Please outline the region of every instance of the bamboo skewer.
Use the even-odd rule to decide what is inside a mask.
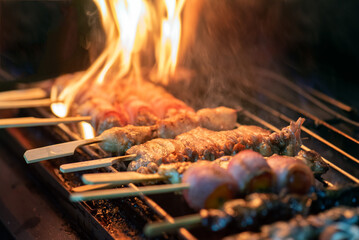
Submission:
[[[73,141],[65,143],[57,144],[40,148],[39,148],[28,150],[24,153],[24,157],[27,163],[33,163],[46,160],[58,158],[73,155],[77,147],[102,141],[102,138],[98,137],[95,138]]]
[[[46,98],[47,99],[24,100],[16,101],[0,101],[0,109],[21,108],[25,108],[38,107],[50,106],[53,103],[55,102],[50,99]]]
[[[111,166],[117,162],[122,161],[128,161],[133,160],[137,155],[135,154],[131,154],[133,155],[128,155],[115,157],[99,159],[86,161],[78,162],[74,163],[64,164],[60,166],[60,171],[64,173],[67,173],[79,171],[94,169],[98,168]]]
[[[105,189],[79,193],[74,193],[70,195],[70,200],[73,202],[85,201],[89,200],[110,199],[117,198],[134,196],[138,196],[143,194],[147,195],[165,193],[178,191],[186,189],[190,187],[190,185],[186,183],[180,183],[178,184],[172,184],[160,185],[152,186],[138,187],[138,190],[127,188]]]
[[[40,88],[30,88],[32,89],[15,90],[0,92],[0,101],[14,101],[30,99],[36,99],[45,98],[47,95],[46,91]]]
[[[160,222],[147,224],[144,229],[144,232],[147,237],[153,237],[158,236],[164,233],[173,232],[177,230],[182,227],[187,228],[191,228],[196,227],[196,226],[201,224],[202,219],[200,215],[201,214],[191,214],[193,215],[189,215],[181,217],[175,218],[173,222]]]
[[[146,181],[162,180],[166,179],[166,178],[159,174],[143,174],[135,172],[119,172],[117,173],[104,173],[84,174],[82,177],[83,182],[86,184],[119,184],[117,185],[123,184],[136,183]]]
[[[90,121],[92,117],[88,116],[82,116],[80,117],[76,117],[56,118],[37,118],[33,117],[15,118],[0,119],[0,130],[1,128],[22,127],[28,127],[41,126],[56,125],[62,123],[72,123],[84,121]]]
[[[84,185],[72,188],[71,190],[76,193],[77,192],[84,192],[88,191],[101,189],[108,188],[112,188],[116,186],[117,185],[107,184],[98,184],[94,185]]]

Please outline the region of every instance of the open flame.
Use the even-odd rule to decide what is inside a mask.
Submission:
[[[142,80],[141,69],[141,52],[147,50],[149,43],[155,42],[153,48],[157,60],[153,64],[156,78],[155,81],[167,84],[170,75],[174,73],[176,66],[181,34],[181,12],[186,0],[162,0],[158,1],[138,0],[93,0],[99,9],[102,24],[106,37],[106,44],[104,50],[100,55],[86,71],[80,74],[75,74],[71,80],[67,83],[65,88],[58,94],[56,85],[53,86],[56,90],[52,97],[64,103],[53,105],[52,109],[55,114],[60,117],[65,117],[68,113],[71,105],[82,89],[96,89],[106,85],[116,86],[118,82],[134,79],[138,82]]]

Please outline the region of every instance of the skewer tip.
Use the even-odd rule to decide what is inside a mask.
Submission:
[[[78,202],[83,201],[83,198],[81,194],[74,193],[70,195],[70,201],[73,202]]]

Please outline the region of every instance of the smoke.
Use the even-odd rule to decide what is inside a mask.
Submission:
[[[186,33],[189,27],[184,26],[186,36],[191,35],[191,40],[186,42],[186,49],[179,64],[194,71],[192,78],[173,83],[169,88],[175,95],[183,99],[196,108],[208,106],[225,105],[234,106],[239,104],[238,96],[244,96],[251,93],[250,89],[257,84],[261,84],[260,80],[255,77],[255,69],[259,67],[269,69],[279,69],[283,66],[289,65],[287,53],[299,46],[302,50],[309,43],[317,42],[317,18],[314,11],[307,11],[314,6],[317,10],[317,4],[310,4],[306,1],[261,0],[253,1],[249,0],[223,1],[207,0],[209,1],[201,1],[200,8],[193,8],[201,11],[192,13],[196,18],[189,23],[184,20],[184,24],[189,24],[193,27],[190,34]],[[185,6],[193,9],[190,4]]]

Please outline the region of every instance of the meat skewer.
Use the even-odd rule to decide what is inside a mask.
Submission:
[[[221,201],[233,198],[234,194],[234,185],[237,193],[246,194],[258,191],[269,191],[273,188],[274,178],[272,171],[266,163],[266,160],[259,154],[251,150],[247,150],[241,152],[233,157],[228,164],[224,164],[220,161],[214,162],[206,161],[202,161],[193,164],[184,172],[181,183],[188,187],[183,192],[185,198],[188,204],[195,209],[208,208],[212,206],[219,206]],[[109,183],[124,184],[126,180],[131,179],[131,182],[140,182],[145,179],[149,181],[158,180],[168,177],[165,172],[158,171],[160,174],[152,174],[148,176],[132,172],[112,174],[111,173],[95,174],[85,174],[83,177],[84,182],[91,183]],[[304,182],[297,178],[292,178],[298,173],[294,171],[286,175],[287,179],[282,179],[282,184],[283,188],[288,188],[289,192],[294,192],[298,189],[292,189],[293,182],[288,181],[288,179],[298,181],[294,184],[302,183],[303,190],[297,192],[305,194],[304,190],[308,191],[313,181]],[[76,199],[88,200],[97,199],[102,195],[98,190],[95,194],[89,193],[79,194],[75,194]],[[112,191],[112,195],[107,194],[108,190],[103,190],[103,197],[108,198],[114,198],[120,196],[124,196],[122,189],[118,189],[116,192]],[[313,173],[311,173],[309,167],[305,166],[307,170],[300,175],[310,172],[308,178],[313,177]],[[291,168],[296,170],[298,163],[292,163]],[[165,185],[160,185],[159,188],[165,187]],[[228,165],[228,169],[224,168]]]
[[[199,167],[194,166],[190,169],[195,169],[192,173],[188,170],[186,176],[185,174],[183,183],[179,184],[173,184],[154,186],[138,187],[138,190],[126,189],[127,188],[101,190],[79,193],[75,193],[70,196],[70,201],[82,201],[100,199],[105,199],[131,196],[145,194],[155,194],[167,192],[172,192],[180,190],[183,190],[185,195],[189,195],[193,192],[200,192],[202,193],[199,199],[196,199],[198,204],[204,207],[219,207],[223,201],[233,198],[238,190],[237,189],[237,185],[233,177],[228,174],[226,170],[214,164],[205,164]],[[193,180],[194,177],[196,181]]]
[[[359,212],[359,208],[337,207],[338,208],[331,209],[317,215],[311,215],[307,217],[304,217],[300,215],[286,222],[279,222],[261,227],[260,233],[246,232],[224,238],[226,240],[239,240],[282,239],[317,239],[321,240],[334,239],[359,239],[359,220],[358,216]]]
[[[228,156],[222,157],[213,161],[202,160],[195,162],[182,162],[160,165],[156,172],[158,173],[143,174],[132,172],[83,174],[82,179],[85,184],[103,184],[103,183],[119,185],[137,182],[158,181],[165,181],[174,184],[181,183],[183,174],[193,165],[215,164],[225,169],[236,179],[239,190],[242,194],[247,194],[251,192],[262,191],[271,191],[274,186],[274,177],[272,170],[276,173],[277,179],[276,184],[282,188],[277,188],[277,191],[286,189],[289,192],[297,192],[303,194],[308,192],[313,183],[313,174],[308,167],[303,167],[304,162],[291,161],[286,157],[276,156],[275,159],[279,163],[273,166],[278,169],[270,169],[265,160],[261,155],[251,150],[245,150],[232,157]],[[289,167],[292,171],[285,171],[281,174],[281,165]],[[299,176],[309,180],[304,182]],[[296,184],[300,184],[301,188],[297,189]],[[297,160],[299,157],[292,157],[293,160]],[[324,174],[327,170],[325,167],[322,172]]]
[[[201,128],[197,128],[192,130],[187,133],[181,134],[174,139],[154,139],[144,144],[132,147],[126,151],[127,155],[137,154],[137,159],[129,164],[128,170],[136,170],[141,167],[145,167],[152,162],[158,165],[164,160],[168,162],[174,162],[188,160],[196,160],[198,157],[204,159],[210,159],[237,152],[246,148],[251,148],[258,151],[263,155],[266,156],[276,153],[291,155],[296,155],[301,145],[300,132],[300,126],[304,120],[300,118],[296,123],[292,122],[289,126],[284,128],[278,133],[272,133],[259,127],[253,126],[240,126],[236,129],[216,132]],[[134,126],[128,125],[126,133],[122,130],[120,136],[114,134],[102,135],[92,139],[75,141],[29,150],[25,152],[24,157],[27,163],[31,163],[60,157],[72,155],[77,147],[87,144],[99,142],[103,142],[101,145],[105,150],[114,146],[118,150],[127,149],[126,145],[116,142],[119,141],[136,145],[148,141],[156,132],[155,128],[143,126]],[[132,132],[133,128],[144,132]]]
[[[100,92],[101,96],[98,96],[98,90],[96,87],[91,90],[87,90],[85,94],[78,99],[73,107],[74,114],[85,115],[90,115],[94,117],[93,126],[98,134],[100,134],[104,131],[113,127],[122,127],[128,124],[139,126],[147,126],[154,125],[159,120],[177,113],[194,113],[194,110],[181,101],[165,91],[164,89],[147,82],[140,86],[136,86],[127,84],[120,84],[120,86],[115,86],[121,89],[121,94],[105,94],[109,92],[113,92],[112,90],[104,89]]]
[[[165,119],[153,126],[134,126],[130,125],[120,128],[113,128],[106,131],[99,136],[91,140],[86,141],[80,140],[36,149],[30,150],[24,153],[25,160],[29,163],[56,158],[62,156],[68,156],[72,155],[77,147],[87,144],[102,142],[101,146],[105,151],[122,153],[129,148],[134,145],[140,144],[156,137],[169,137],[189,130],[197,126],[198,123],[196,118],[188,115],[177,115],[169,119]],[[205,111],[214,114],[211,112],[216,112],[217,120],[218,127],[229,127],[234,128],[236,120],[236,110],[221,107],[211,110]],[[223,125],[228,123],[229,119],[223,118],[229,115],[233,116],[229,120],[232,122],[231,126]],[[226,120],[221,121],[221,118]]]
[[[147,168],[148,165],[155,168],[162,163],[166,163],[186,161],[194,161],[201,159],[213,160],[222,156],[234,154],[245,149],[252,149],[260,153],[264,156],[269,156],[275,153],[283,155],[294,156],[299,152],[301,144],[300,133],[300,127],[305,119],[299,118],[296,123],[292,122],[289,126],[284,128],[279,132],[272,133],[259,127],[253,126],[240,126],[234,130],[220,131],[216,132],[205,129],[199,127],[175,137],[175,139],[165,139],[157,138],[140,145],[134,146],[127,150],[125,154],[136,154],[137,158],[128,165],[128,171],[151,171],[150,169],[142,170],[138,170],[141,168]]]
[[[310,195],[304,196],[300,196],[291,194],[284,196],[279,196],[274,194],[262,193],[254,193],[249,195],[244,199],[237,199],[226,202],[221,210],[215,209],[201,210],[200,213],[179,218],[178,223],[176,218],[174,223],[164,222],[148,224],[144,231],[146,235],[152,237],[167,232],[172,231],[184,226],[188,227],[195,226],[199,223],[213,231],[218,231],[224,229],[231,231],[235,230],[235,232],[249,230],[256,231],[264,224],[268,224],[276,221],[289,219],[298,214],[304,215],[311,214],[316,214],[324,209],[328,209],[337,206],[357,206],[356,200],[359,196],[359,186],[355,185],[337,190],[319,190]]]

